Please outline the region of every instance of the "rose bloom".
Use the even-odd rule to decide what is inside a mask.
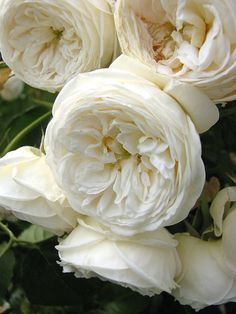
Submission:
[[[175,237],[179,241],[178,252],[182,262],[182,271],[177,280],[179,287],[172,292],[178,301],[182,304],[190,304],[194,309],[198,310],[209,305],[215,305],[230,302],[236,302],[236,253],[235,248],[236,234],[235,230],[236,220],[236,187],[229,187],[220,191],[215,198],[212,203],[210,210],[214,223],[215,236],[222,236],[220,240],[205,241],[186,235],[180,234]]]
[[[100,222],[111,228],[113,232],[125,235],[132,235],[136,233],[155,230],[161,227],[177,223],[185,218],[201,193],[205,178],[205,172],[201,156],[201,148],[199,136],[191,119],[182,109],[179,102],[155,84],[141,77],[128,72],[114,69],[105,69],[79,75],[65,86],[59,95],[54,105],[53,112],[53,118],[47,127],[45,141],[46,159],[53,172],[58,184],[62,188],[72,207],[78,212],[95,218]],[[199,91],[185,89],[183,96],[191,103],[198,101],[197,94],[202,99]]]
[[[179,277],[175,278],[179,287],[171,292],[179,302],[184,305],[189,305],[197,311],[208,306],[221,304],[229,302],[236,302],[236,277],[231,274],[225,263],[224,254],[221,240],[207,242],[197,238],[184,234],[179,234],[176,238],[179,242],[178,251],[182,264],[182,271]],[[233,250],[234,246],[230,248]]]
[[[7,211],[20,219],[39,225],[52,232],[59,235],[65,232],[70,232],[76,226],[78,215],[70,208],[64,195],[57,185],[48,166],[45,161],[45,155],[35,148],[31,147],[22,147],[14,151],[10,152],[0,159],[0,207],[5,208],[5,215]]]
[[[107,228],[103,227],[90,218],[88,218],[84,221],[80,221],[80,223],[57,247],[61,261],[60,263],[64,272],[75,272],[75,276],[88,278],[97,276],[103,280],[108,280],[130,288],[142,294],[151,296],[155,294],[159,294],[163,290],[169,292],[177,286],[173,278],[178,275],[181,269],[179,258],[176,249],[177,242],[168,231],[163,228],[157,231],[144,233],[128,238],[120,238],[111,233]]]
[[[78,73],[108,66],[117,52],[117,43],[112,8],[108,0],[84,0],[80,1],[70,0],[2,0],[0,11],[0,49],[4,60],[19,78],[34,87],[51,91],[56,91],[61,89],[65,84],[68,81]]]
[[[221,190],[216,196],[212,203],[210,208],[210,212],[214,222],[214,228],[216,236],[222,236],[222,243],[225,261],[232,274],[236,277],[236,252],[234,248],[235,247],[236,235],[236,186],[232,187],[228,187]]]
[[[181,81],[193,84],[197,86],[207,93],[210,98],[217,102],[230,101],[236,99],[236,6],[235,0],[143,0],[117,0],[115,16],[115,21],[122,52],[128,55],[136,58],[148,65],[155,71],[177,79]]]

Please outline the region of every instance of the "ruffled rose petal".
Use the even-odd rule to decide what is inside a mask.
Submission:
[[[84,221],[80,221],[80,225],[56,247],[59,252],[61,266],[63,266],[64,272],[75,272],[76,277],[83,277],[88,278],[97,276],[104,280],[108,280],[130,288],[143,294],[151,296],[159,293],[164,290],[170,292],[176,285],[173,278],[180,272],[181,267],[176,250],[177,243],[164,228],[156,232],[146,233],[141,234],[135,237],[127,238],[120,238],[114,235],[107,229],[101,226],[91,219],[87,219]]]
[[[9,153],[0,159],[0,205],[19,219],[25,220],[43,227],[56,234],[60,234],[71,231],[76,225],[78,215],[70,207],[64,195],[57,185],[51,172],[48,166],[45,162],[45,155],[35,148],[31,147],[22,147]]]

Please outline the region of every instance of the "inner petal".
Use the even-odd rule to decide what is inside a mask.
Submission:
[[[73,28],[71,21],[66,20],[66,15],[62,16],[61,12],[58,14],[55,13],[56,7],[51,8],[50,6],[46,9],[38,4],[28,3],[20,5],[16,15],[12,17],[12,24],[10,33],[9,34],[9,42],[18,58],[21,58],[21,62],[32,65],[32,67],[27,67],[27,70],[37,73],[44,72],[46,79],[53,79],[58,75],[65,72],[65,66],[68,66],[68,59],[75,65],[75,60],[78,60],[80,51],[82,47],[82,41],[79,36]],[[72,55],[74,58],[73,63],[71,59]]]

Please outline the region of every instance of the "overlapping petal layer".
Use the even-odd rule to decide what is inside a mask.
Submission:
[[[180,276],[176,279],[179,286],[172,293],[179,302],[184,305],[189,305],[196,310],[199,310],[210,305],[216,305],[231,302],[236,302],[236,277],[233,277],[229,272],[226,264],[225,263],[224,255],[222,245],[222,241],[220,240],[209,242],[198,239],[185,234],[180,234],[175,237],[179,242],[178,251],[182,264],[182,271]]]
[[[193,84],[203,89],[208,95],[212,99],[216,102],[228,101],[236,99],[236,39],[235,35],[236,29],[236,4],[234,0],[117,0],[115,19],[118,35],[123,53],[136,58],[148,65],[155,71],[162,73],[188,83]]]
[[[117,43],[113,18],[112,8],[107,0],[84,0],[80,1],[72,0],[42,0],[1,0],[0,17],[0,50],[5,61],[18,77],[30,85],[34,87],[51,91],[60,90],[65,84],[69,80],[78,73],[92,70],[109,65],[116,53]]]
[[[171,235],[164,228],[158,231],[145,233],[129,238],[119,238],[114,235],[107,229],[101,226],[91,219],[86,219],[84,222],[80,220],[80,225],[74,229],[70,235],[57,246],[64,272],[75,272],[76,277],[83,277],[88,278],[97,276],[104,280],[108,280],[130,288],[139,292],[145,295],[159,294],[163,290],[169,292],[175,287],[174,277],[179,274],[181,265],[179,259],[176,249],[177,241],[173,240]]]
[[[199,196],[203,187],[205,176],[204,168],[201,158],[201,149],[199,136],[190,118],[181,108],[178,102],[152,83],[128,72],[108,69],[80,75],[65,86],[59,95],[54,106],[53,118],[47,127],[45,146],[48,164],[51,168],[58,183],[65,193],[72,207],[80,213],[96,218],[102,223],[112,228],[114,232],[125,235],[130,235],[145,231],[150,231],[179,222],[186,217]]]
[[[0,205],[20,219],[39,225],[47,229],[56,234],[60,234],[71,231],[76,226],[78,214],[70,208],[64,195],[57,185],[48,166],[45,161],[45,156],[37,149],[30,147],[22,147],[19,149],[11,152],[0,159]]]

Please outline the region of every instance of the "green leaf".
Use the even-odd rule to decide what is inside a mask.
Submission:
[[[134,300],[128,298],[122,301],[116,301],[105,304],[102,310],[95,311],[94,314],[138,314],[143,312],[147,307],[147,300],[145,303],[145,298],[142,298],[142,301],[135,303],[137,302],[133,302]]]
[[[209,211],[209,207],[205,193],[203,192],[200,198],[201,209],[202,217],[202,232],[206,229],[211,225],[211,217]]]
[[[4,155],[11,150],[15,149],[24,138],[33,130],[49,119],[51,115],[51,112],[47,112],[39,117],[29,124],[16,135],[9,143],[5,148],[2,153],[2,155]]]
[[[53,94],[38,90],[25,85],[24,91],[21,96],[17,99],[11,102],[4,101],[0,96],[0,132],[1,136],[0,141],[0,150],[2,154],[7,145],[17,136],[17,144],[14,140],[13,144],[16,144],[14,148],[16,148],[24,145],[39,146],[41,137],[42,131],[46,127],[50,117],[39,120],[35,126],[34,122],[48,112],[51,112],[51,108],[55,98],[57,94]],[[31,129],[26,128],[31,125]],[[18,136],[19,132],[22,135]],[[21,133],[23,130],[23,134]]]
[[[34,243],[38,243],[46,240],[54,236],[52,233],[47,231],[41,227],[36,225],[31,225],[30,227],[25,230],[19,235],[18,240],[26,242]]]
[[[2,244],[1,242],[0,249],[0,259],[2,255],[3,256],[8,246],[8,242],[3,242]]]
[[[47,305],[62,305],[80,302],[75,293],[68,288],[58,277],[53,268],[47,262],[39,251],[33,250],[28,253],[25,259],[23,264],[22,275],[22,286],[30,302],[34,304]]]
[[[63,274],[62,269],[56,262],[50,265],[39,250],[30,250],[26,256],[22,264],[19,281],[26,294],[27,297],[32,304],[40,305],[57,306],[77,305],[80,306],[91,301],[92,296],[94,292],[93,290],[89,291],[84,284],[85,280],[76,278],[71,274]],[[96,285],[91,285],[92,289],[96,289]],[[72,285],[70,282],[72,278]]]
[[[5,298],[4,297],[11,282],[11,281],[13,274],[15,263],[15,258],[14,254],[12,250],[8,250],[0,259],[0,297],[3,298]]]
[[[147,308],[150,306],[150,302],[151,298],[146,296],[143,296],[127,288],[122,287],[118,285],[107,283],[104,288],[99,291],[97,298],[99,306],[98,310],[91,311],[91,314],[133,314],[146,313]]]
[[[186,220],[184,222],[187,230],[189,233],[191,235],[195,237],[201,238],[200,237],[200,236],[196,229]]]

